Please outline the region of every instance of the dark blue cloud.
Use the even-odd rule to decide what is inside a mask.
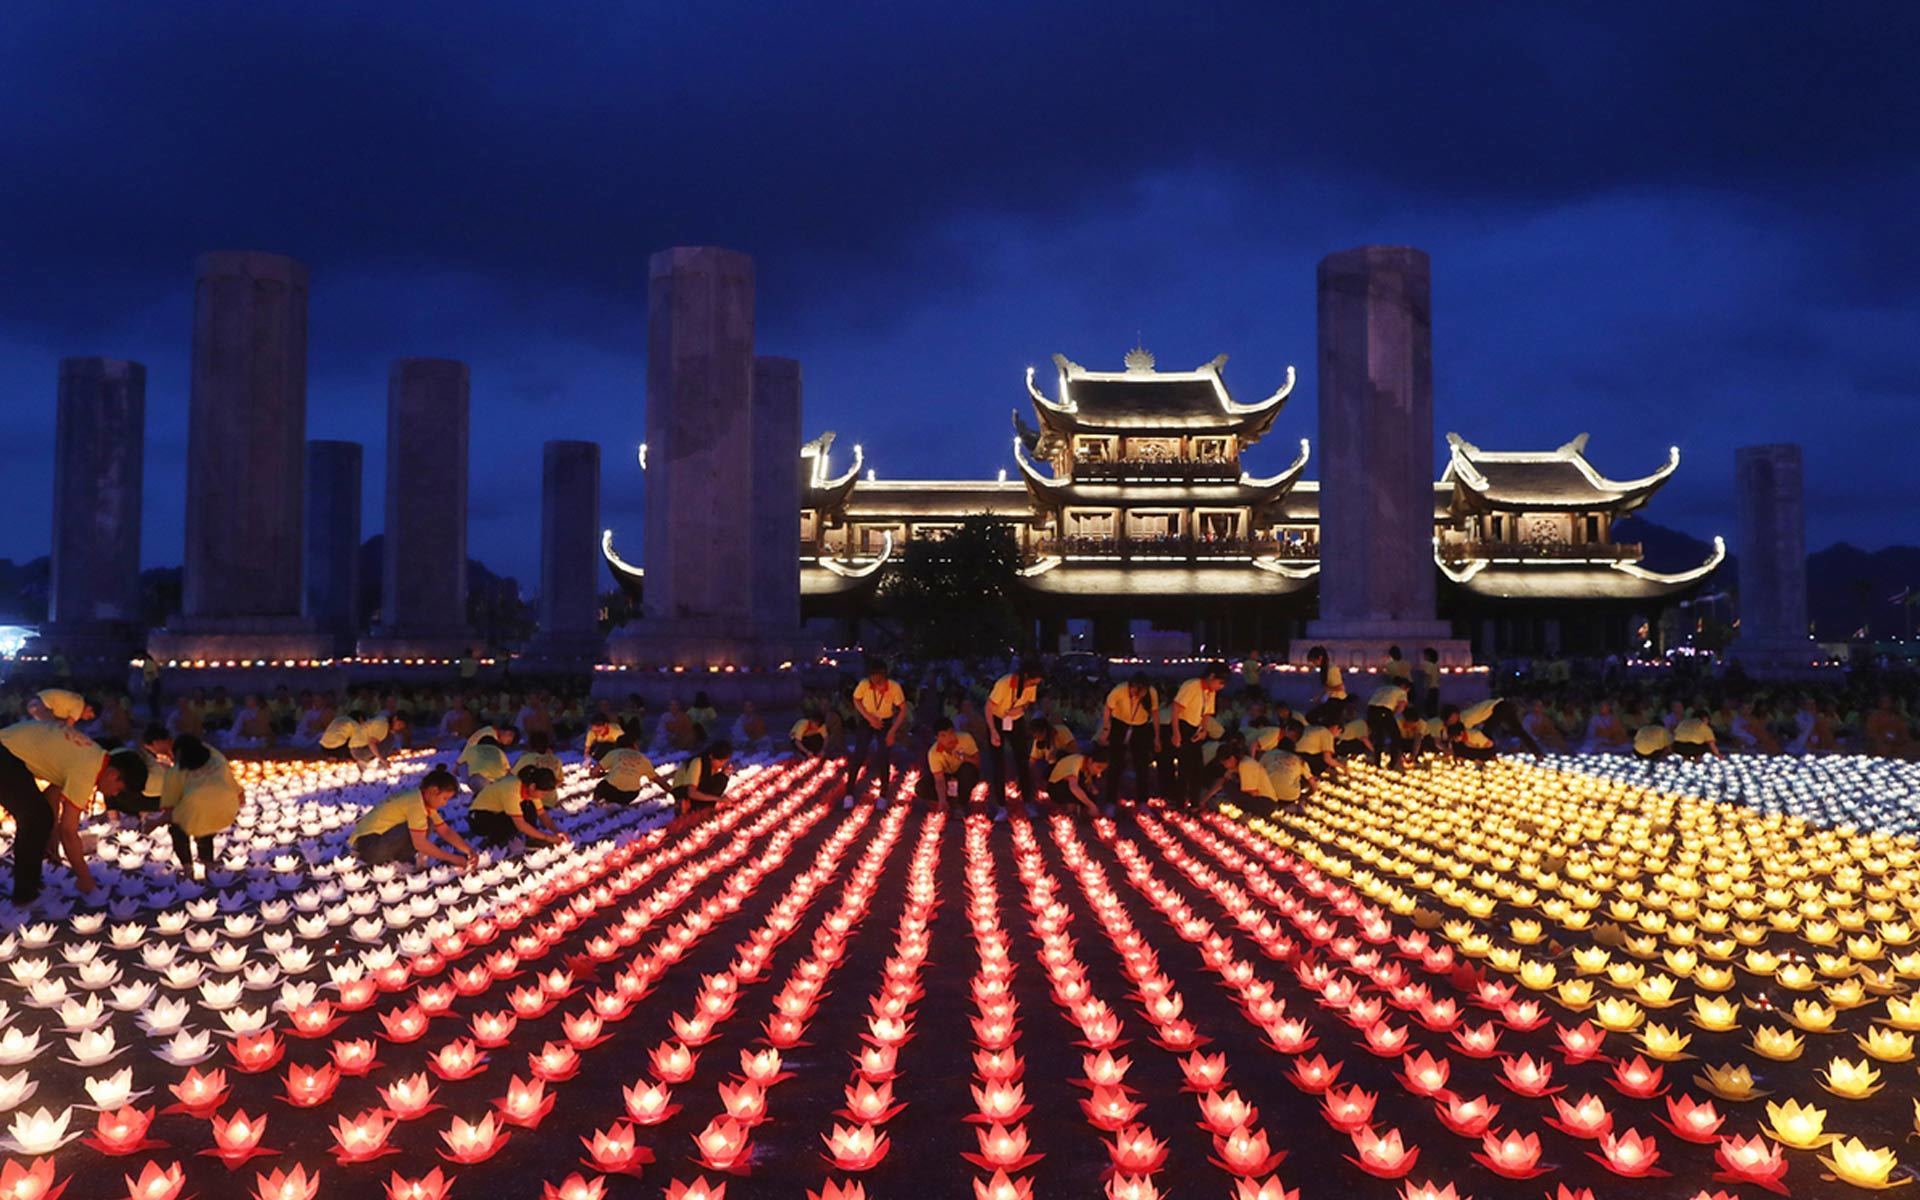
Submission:
[[[0,496],[17,513],[45,512],[55,362],[72,352],[134,356],[150,364],[149,561],[179,558],[189,263],[204,248],[253,245],[301,256],[313,270],[310,434],[368,441],[368,531],[379,527],[385,363],[399,354],[451,354],[473,362],[475,550],[525,578],[535,562],[538,437],[601,438],[609,516],[636,532],[646,254],[667,243],[715,241],[753,251],[761,265],[760,343],[807,364],[809,424],[864,442],[878,470],[896,476],[988,475],[1006,462],[1006,412],[1021,400],[1020,370],[1059,349],[1089,363],[1112,361],[1139,335],[1172,364],[1229,352],[1235,389],[1260,395],[1294,362],[1303,378],[1279,438],[1313,433],[1313,262],[1326,251],[1367,240],[1412,241],[1434,252],[1439,423],[1488,446],[1552,445],[1587,427],[1603,468],[1638,475],[1677,441],[1688,461],[1651,513],[1699,532],[1730,528],[1730,448],[1766,437],[1807,443],[1815,541],[1910,539],[1920,260],[1909,208],[1920,174],[1920,90],[1909,85],[1917,18],[1901,6],[1541,5],[1412,6],[704,4],[165,6],[20,2],[0,33],[0,229],[0,382],[12,435]],[[21,519],[0,540],[0,555],[42,552],[44,520]]]

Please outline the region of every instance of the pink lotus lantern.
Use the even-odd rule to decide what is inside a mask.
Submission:
[[[569,1014],[562,1021],[564,1033],[569,1044],[579,1050],[589,1049],[607,1039],[603,1034],[604,1020],[594,1011]]]
[[[1101,1131],[1110,1132],[1116,1131],[1131,1123],[1144,1108],[1144,1104],[1133,1100],[1125,1087],[1110,1087],[1096,1084],[1091,1097],[1080,1102],[1083,1111],[1092,1125]]]
[[[559,1185],[543,1184],[541,1200],[605,1200],[605,1180],[600,1178],[589,1180],[577,1173],[570,1173]]]
[[[1168,1152],[1167,1142],[1156,1139],[1146,1126],[1132,1125],[1121,1131],[1107,1144],[1114,1169],[1120,1173],[1132,1175],[1152,1174],[1163,1168]]]
[[[380,1109],[363,1112],[352,1118],[340,1117],[330,1131],[336,1141],[335,1157],[343,1165],[365,1162],[395,1151],[387,1143],[394,1126],[392,1119]]]
[[[1462,1017],[1456,1001],[1450,997],[1423,1003],[1417,1017],[1425,1027],[1436,1032],[1449,1032],[1461,1023]]]
[[[228,1092],[225,1071],[216,1069],[203,1075],[195,1068],[190,1068],[180,1082],[169,1086],[179,1102],[178,1109],[194,1117],[203,1119],[209,1116],[225,1101]]]
[[[1347,1159],[1368,1173],[1380,1178],[1394,1179],[1403,1177],[1414,1166],[1419,1154],[1418,1148],[1407,1149],[1397,1128],[1388,1130],[1384,1135],[1377,1133],[1370,1125],[1351,1133],[1359,1157]]]
[[[309,1175],[301,1165],[296,1165],[289,1173],[276,1170],[258,1175],[253,1195],[256,1200],[313,1200],[318,1193],[319,1175],[317,1171]]]
[[[1339,1076],[1342,1064],[1329,1062],[1321,1054],[1297,1060],[1287,1077],[1300,1090],[1309,1094],[1319,1094],[1325,1092]]]
[[[443,983],[432,987],[424,987],[416,990],[416,1003],[420,1011],[430,1018],[443,1015],[450,1010],[456,997],[456,989],[450,984]]]
[[[906,1105],[894,1103],[892,1081],[883,1081],[878,1087],[861,1077],[845,1087],[846,1107],[840,1114],[851,1120],[873,1124],[884,1123],[892,1119]]]
[[[476,1013],[471,1020],[471,1029],[474,1040],[478,1046],[489,1049],[499,1048],[507,1044],[518,1023],[518,1017],[508,1012]]]
[[[1032,1200],[1031,1183],[1025,1179],[1012,1179],[1003,1171],[996,1171],[991,1178],[984,1180],[976,1178],[973,1182],[975,1200]]]
[[[127,1186],[126,1200],[177,1200],[184,1188],[185,1180],[183,1168],[176,1161],[163,1169],[158,1162],[149,1160],[143,1167],[139,1177],[123,1176]],[[4,1176],[0,1174],[0,1195],[13,1196],[18,1194],[8,1187]],[[59,1194],[55,1192],[46,1195],[49,1200]]]
[[[1208,1056],[1195,1052],[1179,1062],[1185,1078],[1185,1086],[1188,1091],[1209,1092],[1218,1087],[1225,1079],[1227,1065],[1224,1053]],[[1094,1078],[1090,1070],[1088,1078]]]
[[[1696,1104],[1691,1097],[1684,1095],[1667,1099],[1668,1118],[1660,1122],[1672,1133],[1684,1140],[1698,1144],[1715,1144],[1719,1141],[1718,1132],[1726,1117],[1717,1112],[1711,1100]]]
[[[836,1123],[830,1134],[822,1135],[828,1150],[826,1157],[837,1169],[851,1171],[868,1171],[885,1158],[890,1146],[888,1136],[875,1130],[873,1125],[845,1126]]]
[[[652,1151],[638,1145],[634,1127],[626,1122],[616,1122],[605,1131],[595,1130],[590,1138],[581,1138],[588,1154],[587,1164],[603,1172],[637,1174],[642,1167],[655,1160]]]
[[[428,1057],[428,1067],[439,1078],[446,1081],[460,1081],[471,1077],[483,1070],[486,1058],[471,1039],[460,1038],[446,1044]]]
[[[1423,1051],[1417,1054],[1403,1054],[1404,1073],[1398,1076],[1403,1085],[1414,1094],[1426,1097],[1434,1096],[1445,1088],[1450,1074],[1450,1064],[1443,1058],[1437,1059]]]
[[[460,1117],[453,1118],[448,1128],[440,1135],[448,1148],[442,1154],[451,1161],[465,1165],[483,1162],[492,1157],[510,1138],[510,1132],[496,1120],[494,1113],[488,1112],[479,1122],[471,1123]]]
[[[865,1078],[877,1082],[893,1078],[896,1072],[897,1048],[889,1046],[868,1045],[863,1047],[856,1057],[857,1069]]]
[[[721,1083],[718,1088],[718,1094],[728,1115],[749,1129],[765,1120],[767,1108],[765,1089],[749,1080],[736,1085]]]
[[[1643,1137],[1630,1128],[1626,1133],[1617,1137],[1610,1133],[1600,1137],[1601,1154],[1588,1154],[1616,1174],[1629,1178],[1664,1177],[1670,1173],[1656,1167],[1660,1154],[1654,1139]]]
[[[1286,1018],[1266,1026],[1266,1040],[1273,1049],[1284,1054],[1298,1054],[1312,1048],[1316,1041],[1307,1022],[1299,1018]]]
[[[369,1039],[355,1039],[347,1041],[336,1041],[330,1044],[330,1056],[337,1071],[343,1076],[365,1076],[377,1063],[374,1043]]]
[[[807,1028],[807,1022],[801,1019],[789,1016],[776,1015],[767,1019],[763,1026],[768,1042],[777,1049],[791,1049],[799,1046]]]
[[[1604,1042],[1605,1031],[1589,1022],[1583,1021],[1579,1024],[1571,1027],[1559,1026],[1556,1030],[1563,1054],[1569,1063],[1584,1062],[1598,1055]]]
[[[147,1136],[154,1115],[151,1109],[144,1109],[131,1105],[125,1105],[115,1111],[100,1111],[93,1135],[85,1139],[86,1144],[107,1155],[126,1155],[163,1146],[161,1142],[149,1140]],[[0,1188],[0,1196],[8,1196],[4,1190]]]
[[[1330,1125],[1339,1132],[1352,1134],[1370,1124],[1377,1097],[1356,1085],[1342,1091],[1333,1089],[1326,1094],[1323,1104],[1323,1114]]]
[[[444,1176],[440,1169],[435,1168],[425,1176],[415,1179],[407,1179],[396,1172],[390,1178],[386,1186],[385,1200],[447,1200],[452,1181]]]
[[[1467,1137],[1480,1137],[1487,1131],[1500,1109],[1500,1105],[1492,1103],[1483,1094],[1466,1100],[1450,1092],[1440,1097],[1437,1106],[1440,1120],[1453,1133]]]
[[[751,1159],[751,1146],[746,1128],[730,1118],[721,1117],[712,1121],[698,1134],[692,1136],[699,1153],[696,1161],[708,1168],[731,1173],[743,1173]]]
[[[979,1153],[962,1152],[962,1158],[978,1167],[1006,1171],[1022,1171],[1041,1160],[1042,1156],[1030,1152],[1028,1135],[1023,1125],[1015,1125],[1011,1129],[998,1123],[976,1129]]]
[[[1736,1136],[1720,1140],[1715,1150],[1715,1161],[1722,1169],[1712,1177],[1717,1181],[1738,1184],[1753,1184],[1781,1195],[1789,1194],[1783,1182],[1789,1165],[1782,1147],[1761,1134],[1756,1134],[1749,1138]]]
[[[869,1200],[863,1185],[856,1181],[850,1181],[844,1184],[830,1180],[818,1194],[810,1189],[806,1192],[807,1200]]]
[[[1240,1127],[1223,1137],[1216,1134],[1214,1141],[1216,1162],[1233,1175],[1244,1178],[1264,1175],[1272,1171],[1286,1156],[1286,1151],[1272,1152],[1265,1131]]]
[[[57,1200],[66,1187],[66,1181],[56,1183],[54,1162],[52,1158],[36,1157],[24,1166],[16,1159],[9,1159],[0,1170],[0,1195],[10,1200]]]
[[[651,1070],[656,1079],[668,1084],[677,1084],[687,1082],[693,1075],[698,1056],[679,1043],[670,1041],[656,1046],[650,1053]]]
[[[1659,1095],[1665,1090],[1664,1079],[1664,1068],[1652,1066],[1640,1055],[1627,1062],[1616,1062],[1613,1074],[1609,1082],[1621,1093],[1638,1099],[1648,1099]]]
[[[664,1084],[656,1082],[642,1088],[637,1085],[624,1088],[623,1093],[629,1117],[637,1124],[643,1126],[654,1126],[665,1122],[679,1111],[680,1106],[671,1104],[671,1089]]]
[[[669,1184],[663,1200],[724,1200],[726,1188],[724,1183],[716,1184],[709,1183],[703,1176],[690,1183],[676,1180]]]
[[[1612,1130],[1613,1116],[1598,1096],[1588,1093],[1582,1095],[1577,1102],[1570,1103],[1558,1096],[1552,1097],[1557,1116],[1547,1118],[1548,1124],[1572,1137],[1587,1139],[1596,1139]]]
[[[267,1122],[266,1116],[250,1117],[242,1110],[237,1110],[232,1118],[223,1118],[215,1114],[211,1119],[212,1136],[215,1144],[213,1148],[201,1151],[202,1154],[218,1158],[231,1169],[258,1155],[274,1153],[259,1147],[259,1143],[264,1134]]]
[[[285,1077],[285,1098],[296,1107],[309,1108],[318,1106],[331,1098],[341,1078],[339,1073],[331,1064],[313,1068],[295,1064],[289,1067]]]
[[[280,1040],[272,1029],[259,1032],[239,1034],[228,1048],[237,1069],[244,1073],[252,1074],[267,1071],[277,1065],[284,1053],[285,1043]]]
[[[557,1097],[547,1094],[544,1080],[539,1078],[529,1081],[523,1080],[517,1075],[511,1078],[506,1095],[495,1100],[494,1104],[503,1119],[510,1124],[534,1130],[552,1110]]]
[[[529,1070],[539,1079],[550,1082],[559,1082],[572,1078],[578,1071],[580,1063],[578,1052],[569,1044],[546,1042],[538,1054],[529,1054]]]
[[[1285,1188],[1277,1177],[1270,1177],[1264,1180],[1258,1181],[1243,1178],[1236,1180],[1232,1200],[1299,1200],[1300,1192],[1296,1189],[1290,1190]]]
[[[1398,1200],[1463,1200],[1456,1193],[1452,1184],[1441,1187],[1430,1180],[1417,1186],[1409,1182],[1404,1185]]]
[[[425,1073],[416,1073],[396,1080],[393,1084],[376,1087],[385,1108],[397,1118],[404,1121],[418,1118],[434,1108],[433,1099],[435,1092]]]
[[[1135,1176],[1115,1174],[1108,1179],[1104,1188],[1104,1200],[1161,1200],[1162,1194],[1149,1176]]]
[[[1542,1097],[1560,1089],[1551,1087],[1552,1067],[1546,1060],[1535,1061],[1529,1053],[1517,1059],[1509,1057],[1501,1059],[1502,1069],[1501,1082],[1517,1094],[1528,1097]]]
[[[338,990],[337,1001],[339,1008],[346,1012],[359,1012],[371,1006],[377,993],[377,984],[370,977],[340,982]]]
[[[451,974],[451,980],[458,995],[469,997],[483,993],[493,984],[493,976],[484,964],[477,964],[470,968],[454,970]]]
[[[1511,1179],[1529,1179],[1544,1172],[1537,1164],[1542,1152],[1539,1137],[1532,1133],[1522,1134],[1515,1129],[1502,1138],[1491,1132],[1484,1135],[1482,1140],[1483,1152],[1475,1152],[1472,1156],[1474,1160],[1500,1176]]]
[[[976,1105],[976,1114],[967,1119],[1006,1122],[1021,1120],[1032,1107],[1024,1103],[1024,1086],[1018,1083],[990,1082],[983,1086],[969,1085]]]

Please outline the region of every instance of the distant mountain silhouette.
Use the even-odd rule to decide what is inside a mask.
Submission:
[[[1910,631],[1920,631],[1920,610],[1905,609],[1893,597],[1905,589],[1920,591],[1920,547],[1900,545],[1870,552],[1842,542],[1808,556],[1809,609],[1816,637],[1828,641],[1846,640],[1863,627],[1873,639],[1903,637]]]

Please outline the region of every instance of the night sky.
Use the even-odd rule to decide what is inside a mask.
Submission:
[[[311,269],[309,435],[367,443],[367,534],[381,526],[386,370],[398,355],[457,356],[473,367],[472,553],[530,584],[536,571],[540,440],[587,436],[603,443],[604,518],[638,546],[646,256],[667,244],[714,242],[752,252],[760,268],[758,348],[804,362],[807,428],[862,442],[881,477],[988,478],[1009,462],[1009,411],[1025,404],[1021,373],[1056,352],[1110,370],[1139,336],[1168,369],[1226,354],[1237,398],[1261,399],[1296,364],[1300,386],[1253,465],[1277,469],[1314,428],[1314,264],[1326,252],[1365,242],[1412,243],[1432,253],[1436,422],[1491,449],[1550,448],[1584,429],[1602,471],[1638,477],[1681,445],[1683,465],[1647,515],[1698,535],[1732,531],[1731,450],[1748,441],[1799,440],[1807,449],[1810,546],[1920,541],[1920,86],[1920,10],[1909,4],[1296,5],[1106,4],[416,4],[106,4],[9,0],[0,27],[0,448],[0,557],[46,553],[57,360],[82,353],[134,358],[149,366],[145,562],[181,559],[192,257],[213,248],[291,253]]]

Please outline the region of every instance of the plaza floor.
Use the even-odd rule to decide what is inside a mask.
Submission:
[[[353,818],[389,782],[360,782],[351,768],[250,764],[250,802],[207,889],[177,889],[161,836],[127,832],[102,839],[111,910],[54,912],[0,937],[0,1126],[11,1153],[0,1173],[3,1197],[359,1197],[965,1198],[1544,1196],[1848,1196],[1906,1182],[1915,1120],[1920,868],[1907,828],[1909,769],[1857,760],[1667,765],[1584,759],[1353,773],[1281,821],[1152,812],[1114,824],[1048,816],[997,823],[910,808],[842,810],[827,766],[775,763],[741,777],[742,802],[706,827],[668,837],[651,806],[607,810],[573,768],[558,811],[575,844],[458,873],[360,868],[342,854]]]

